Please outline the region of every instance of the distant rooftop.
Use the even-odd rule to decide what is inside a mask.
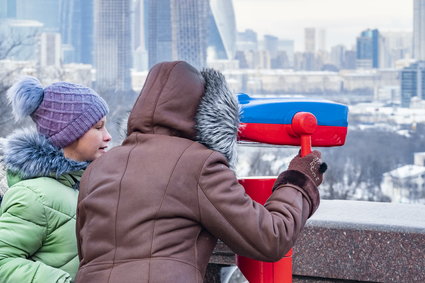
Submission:
[[[43,27],[44,25],[44,24],[38,21],[32,20],[26,20],[8,19],[2,19],[0,22],[3,26],[5,24],[11,27]]]
[[[424,166],[412,165],[405,165],[403,166],[386,173],[387,175],[388,173],[391,177],[398,178],[402,178],[415,177],[420,175],[425,174],[425,168]]]

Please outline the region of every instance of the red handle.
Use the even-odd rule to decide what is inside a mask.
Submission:
[[[311,136],[315,131],[317,127],[317,119],[312,113],[308,112],[299,112],[294,115],[292,122],[292,129],[296,135],[300,137],[301,145],[301,156],[305,156],[311,153]]]

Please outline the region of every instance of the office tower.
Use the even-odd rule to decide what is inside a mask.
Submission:
[[[0,0],[0,19],[6,18],[8,17],[7,12],[7,0]]]
[[[6,12],[7,18],[16,18],[16,0],[6,0],[5,2],[7,3]],[[5,0],[1,0],[3,1]]]
[[[302,54],[301,64],[298,65],[300,65],[302,70],[313,71],[317,69],[316,66],[316,58],[315,54],[316,50],[316,32],[315,28],[305,28],[304,32],[305,40],[305,51],[303,55]]]
[[[258,50],[258,42],[257,33],[250,29],[248,29],[243,32],[237,32],[236,39],[236,50],[241,51],[254,51]]]
[[[7,0],[0,0],[0,19],[3,19],[8,18],[8,12],[7,14],[8,9]]]
[[[133,15],[132,28],[132,40],[133,62],[132,67],[137,71],[144,71],[148,69],[147,39],[148,25],[148,5],[147,0],[135,0],[133,4]]]
[[[343,69],[356,69],[356,51],[352,50],[346,50],[345,53],[344,60]]]
[[[65,45],[63,49],[69,51],[68,58],[64,58],[64,62],[67,63],[74,62],[88,64],[93,64],[93,37],[94,29],[93,0],[62,0],[62,4],[60,10],[60,17],[61,23],[60,30],[62,37],[62,43]]]
[[[145,38],[145,31],[146,21],[145,23],[146,17],[145,12],[146,6],[144,2],[146,1],[142,0],[133,0],[131,10],[132,8],[132,15],[133,15],[131,24],[132,28],[132,47],[131,45],[132,51],[136,49],[140,46],[144,46],[146,41]]]
[[[308,53],[315,53],[316,49],[316,33],[314,28],[305,28],[304,32],[305,36],[305,52]]]
[[[278,37],[271,35],[264,35],[264,50],[268,53],[270,60],[270,67],[273,69],[283,69],[285,64],[288,65],[288,59],[286,55],[279,51],[279,44],[280,42]]]
[[[413,55],[415,59],[420,60],[425,60],[425,0],[414,0],[414,12],[413,35]]]
[[[372,30],[369,29],[362,31],[359,37],[357,37],[356,46],[356,64],[358,68],[362,68],[366,69],[373,68],[379,68],[379,49],[380,35],[377,29]]]
[[[175,17],[173,20],[173,24],[176,28],[174,30],[176,34],[174,47],[177,54],[177,59],[184,60],[196,67],[201,68],[206,66],[208,19],[209,0],[174,0],[173,11],[174,9]]]
[[[59,31],[60,27],[60,6],[62,1],[54,0],[36,0],[38,1],[30,0],[16,0],[16,18],[20,20],[32,20],[37,21],[43,23],[43,31],[51,31],[55,32]]]
[[[94,63],[96,71],[96,87],[98,90],[117,91],[126,91],[131,90],[131,79],[130,75],[131,59],[131,50],[130,46],[131,42],[130,29],[130,0],[95,0],[94,5],[95,42],[94,59]]]
[[[408,67],[404,68],[401,72],[401,107],[409,107],[412,98],[416,97],[422,100],[425,100],[425,61],[419,61],[412,64]]]
[[[268,52],[272,59],[273,58],[277,56],[277,55],[279,43],[279,38],[275,36],[266,34],[265,36],[264,34],[264,49]]]
[[[61,37],[60,33],[48,32],[43,32],[40,36],[40,49],[39,56],[40,54],[39,62],[41,67],[50,66],[61,66]]]
[[[326,30],[324,29],[318,29],[317,38],[318,51],[322,51],[320,52],[326,51]]]
[[[147,0],[148,18],[148,45],[149,67],[150,67],[159,62],[173,60],[172,44],[173,40],[172,21],[172,15],[171,4],[172,0]]]
[[[208,42],[208,46],[214,50],[216,60],[217,59],[225,59],[230,60],[234,59],[236,48],[236,23],[232,0],[210,0],[209,19]]]
[[[381,48],[387,52],[380,57],[383,61],[383,66],[381,63],[379,67],[395,67],[395,61],[402,59],[408,59],[412,58],[412,32],[390,31],[385,32],[381,32],[380,34],[383,39],[381,42]]]
[[[294,42],[293,40],[281,39],[280,41],[279,39],[278,53],[281,54],[277,56],[286,56],[287,60],[287,62],[283,63],[283,68],[289,68],[293,67],[294,61]]]
[[[331,53],[330,55],[331,59],[331,63],[340,69],[343,68],[345,59],[345,53],[346,49],[344,45],[336,45],[331,48]]]
[[[184,60],[199,68],[204,67],[206,63],[207,39],[207,33],[209,0],[148,0],[148,11],[149,22],[148,43],[149,67],[161,61],[174,60]]]

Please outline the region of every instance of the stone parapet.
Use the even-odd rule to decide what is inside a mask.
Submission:
[[[294,282],[335,282],[341,280],[372,282],[425,282],[425,206],[421,205],[335,200],[322,200],[320,207],[315,214],[307,223],[293,250],[293,270]],[[210,261],[210,265],[217,264],[226,265],[235,264],[234,255],[223,243],[219,242]]]

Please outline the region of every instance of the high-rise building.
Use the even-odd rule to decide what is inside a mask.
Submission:
[[[264,48],[269,54],[271,58],[275,58],[277,56],[279,44],[279,38],[275,36],[267,34],[265,35],[264,36]]]
[[[177,54],[177,59],[184,60],[196,67],[201,68],[206,66],[207,48],[208,17],[209,5],[209,0],[174,0],[173,11],[174,9],[175,16],[173,20],[173,26],[175,26],[174,32],[176,33],[173,49],[175,49]]]
[[[414,0],[414,12],[413,35],[413,55],[415,59],[420,60],[425,60],[425,0]]]
[[[132,14],[134,15],[132,19],[132,34],[133,68],[137,71],[144,71],[148,69],[147,39],[148,25],[148,5],[147,0],[134,0],[133,10]]]
[[[404,59],[408,59],[412,58],[412,32],[394,31],[389,31],[385,32],[380,32],[381,38],[382,38],[380,48],[384,51],[383,54],[380,54],[381,60],[380,67],[385,68],[394,68],[397,60]]]
[[[254,51],[258,50],[258,42],[257,33],[252,30],[248,29],[243,32],[237,32],[236,43],[236,50],[241,51]]]
[[[319,29],[317,35],[317,43],[318,51],[322,51],[320,52],[326,51],[327,47],[326,49],[326,30],[322,28],[323,29]]]
[[[234,59],[236,48],[236,24],[234,11],[232,1],[226,0],[210,0],[209,19],[208,42],[208,46],[213,48],[215,54],[216,59],[225,59],[230,60]]]
[[[279,45],[278,49],[280,54],[285,54],[286,57],[288,61],[287,60],[287,64],[283,64],[283,68],[289,68],[293,67],[294,61],[294,41],[292,40],[284,39],[280,39],[279,41]]]
[[[40,49],[39,56],[40,54],[39,62],[41,67],[50,66],[61,66],[61,37],[60,33],[48,32],[43,32],[40,36]]]
[[[346,50],[345,53],[344,59],[344,63],[343,68],[346,69],[356,69],[356,51],[352,50]]]
[[[272,62],[276,59],[278,52],[278,37],[271,35],[265,34],[262,43],[262,47],[259,54],[260,56],[260,63],[263,69],[264,68],[277,68],[276,63],[278,62]]]
[[[171,8],[172,0],[147,0],[148,18],[148,45],[149,67],[150,67],[159,62],[173,60],[172,42],[174,38],[172,28],[172,10]]]
[[[7,18],[7,0],[0,0],[0,19],[5,18]]]
[[[409,107],[412,98],[416,97],[422,100],[425,100],[425,61],[419,61],[412,64],[408,67],[404,68],[401,72],[401,107]]]
[[[131,90],[131,78],[130,73],[131,61],[130,10],[130,0],[95,0],[94,5],[94,19],[95,39],[94,64],[96,71],[96,87],[98,90],[117,91],[127,91]]]
[[[134,50],[141,46],[146,50],[146,46],[147,18],[147,10],[148,6],[147,0],[133,0],[132,15],[133,13],[132,32],[133,30],[132,37],[132,49]]]
[[[343,68],[345,59],[345,53],[346,49],[344,45],[336,45],[331,48],[331,53],[330,55],[331,63],[337,67],[339,69]]]
[[[149,67],[161,61],[174,60],[184,60],[199,68],[206,66],[208,16],[209,0],[148,0],[148,11],[149,22],[148,43]]]
[[[308,53],[315,53],[316,49],[316,35],[315,28],[305,28],[304,32],[305,38],[305,52]]]
[[[66,45],[65,50],[69,50],[73,54],[69,54],[68,58],[66,58],[65,63],[75,62],[80,63],[89,64],[93,64],[93,39],[94,29],[93,0],[62,0],[60,10],[60,22],[61,20],[60,30],[62,38],[62,42]]]
[[[356,63],[358,68],[362,68],[366,69],[373,68],[379,68],[379,49],[380,35],[377,29],[372,30],[369,29],[362,31],[359,37],[357,37],[356,46]]]

